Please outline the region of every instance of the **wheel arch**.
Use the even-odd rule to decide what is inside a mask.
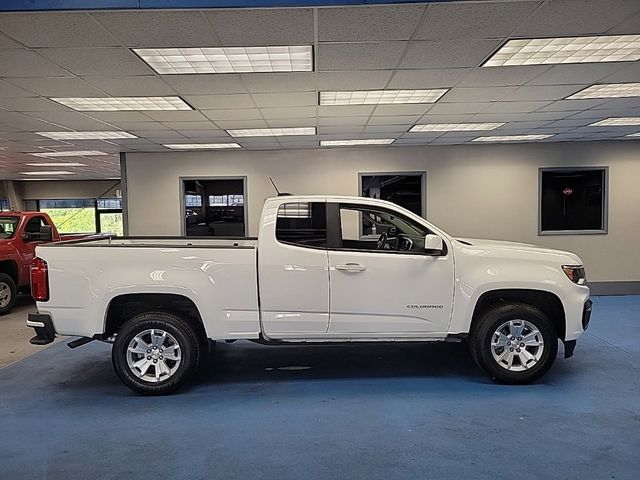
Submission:
[[[106,311],[103,331],[106,338],[110,337],[120,329],[126,321],[141,313],[157,311],[171,313],[181,317],[193,328],[201,342],[206,343],[208,338],[202,317],[199,310],[193,300],[183,295],[168,293],[130,293],[117,296],[110,300]]]
[[[497,289],[487,291],[480,295],[474,306],[470,331],[471,333],[477,326],[479,320],[485,312],[497,305],[508,302],[519,303],[530,305],[539,309],[548,316],[555,326],[560,339],[564,340],[566,333],[566,317],[564,307],[560,298],[554,293],[546,290],[530,289]]]

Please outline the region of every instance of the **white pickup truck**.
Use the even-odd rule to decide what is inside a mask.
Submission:
[[[142,394],[162,394],[176,390],[192,376],[211,342],[242,339],[268,344],[338,342],[389,342],[468,341],[473,359],[492,379],[507,383],[527,383],[538,379],[551,367],[557,355],[558,339],[564,342],[565,358],[572,355],[577,339],[587,327],[592,309],[582,261],[574,254],[519,243],[454,238],[417,215],[390,202],[366,198],[334,196],[282,196],[265,200],[257,238],[127,238],[93,239],[38,246],[32,270],[32,289],[39,313],[30,314],[26,323],[37,331],[32,343],[50,343],[56,334],[81,336],[70,344],[71,348],[95,339],[113,342],[112,357],[117,376],[130,388]]]

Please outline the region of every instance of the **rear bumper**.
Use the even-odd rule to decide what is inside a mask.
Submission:
[[[46,314],[30,313],[27,318],[26,325],[35,329],[36,336],[30,339],[30,343],[36,345],[45,345],[53,342],[56,337],[54,326],[50,315]]]

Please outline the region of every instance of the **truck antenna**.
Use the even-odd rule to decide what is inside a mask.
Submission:
[[[276,185],[274,181],[271,177],[268,177],[275,190],[277,194],[277,196],[289,196],[292,194],[290,193],[280,192]]]

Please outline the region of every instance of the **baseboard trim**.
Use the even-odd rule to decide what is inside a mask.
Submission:
[[[620,281],[616,282],[589,282],[588,286],[590,287],[591,293],[593,295],[640,295],[640,281]]]

